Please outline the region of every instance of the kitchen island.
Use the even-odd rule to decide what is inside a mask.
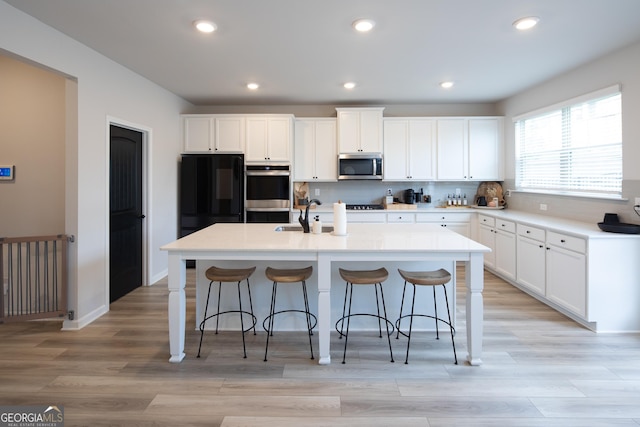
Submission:
[[[328,232],[320,234],[306,234],[299,231],[276,231],[275,224],[234,224],[218,223],[161,247],[169,254],[168,281],[169,295],[168,312],[169,318],[170,362],[179,363],[184,357],[186,309],[185,287],[186,279],[186,259],[200,261],[273,261],[304,262],[313,264],[318,283],[318,325],[320,364],[330,364],[331,296],[331,273],[338,263],[353,262],[376,262],[382,265],[389,262],[451,262],[453,266],[457,261],[465,263],[466,297],[467,360],[470,365],[481,365],[483,325],[483,254],[491,249],[472,240],[439,226],[431,224],[349,224],[347,236],[336,236]]]

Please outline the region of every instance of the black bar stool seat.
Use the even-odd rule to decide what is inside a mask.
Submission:
[[[384,267],[373,270],[350,270],[339,268],[339,272],[346,285],[342,317],[336,322],[335,327],[341,338],[345,337],[345,342],[343,354],[343,365],[345,362],[350,322],[351,317],[360,316],[370,316],[378,319],[379,331],[380,338],[382,338],[382,333],[381,324],[384,320],[388,340],[391,362],[394,362],[391,344],[390,335],[393,334],[394,326],[392,322],[388,320],[382,287],[382,282],[387,280],[389,273]],[[377,314],[367,313],[351,313],[353,290],[353,285],[373,285],[375,290]],[[382,302],[383,310],[383,314],[380,313],[380,301]],[[346,331],[344,331],[344,324],[346,318]],[[349,300],[347,312],[347,297]]]
[[[454,339],[455,329],[452,324],[448,300],[447,290],[445,285],[451,281],[451,275],[447,270],[442,269],[431,271],[415,271],[411,272],[400,269],[397,270],[405,281],[403,291],[400,312],[400,316],[396,322],[397,333],[396,338],[401,334],[408,338],[405,363],[407,364],[408,360],[413,320],[415,316],[422,317],[431,318],[435,320],[436,332],[436,339],[439,339],[438,321],[448,325],[450,331],[454,355],[455,364],[457,364],[457,358]],[[434,312],[434,316],[414,313],[416,286],[431,286],[433,290]],[[445,300],[447,308],[448,320],[439,318],[437,312],[436,289],[440,285],[444,291]],[[413,295],[411,309],[411,313],[406,315],[402,315],[407,283],[413,284]],[[409,329],[408,333],[402,332],[400,326],[402,319],[407,318],[408,316],[410,320]]]
[[[265,276],[273,282],[270,310],[269,314],[263,322],[263,328],[267,333],[267,337],[264,361],[267,361],[267,357],[269,341],[269,337],[273,335],[275,316],[282,313],[292,312],[296,312],[305,314],[311,355],[311,359],[314,359],[311,335],[313,335],[312,329],[317,325],[317,317],[310,312],[309,303],[306,285],[306,280],[311,277],[313,270],[312,265],[305,268],[291,269],[282,269],[267,267],[265,271]],[[290,309],[275,311],[277,291],[278,284],[291,284],[301,282],[304,302],[304,310]]]
[[[244,358],[248,357],[246,354],[245,333],[252,329],[256,335],[255,327],[257,320],[256,316],[254,315],[250,289],[249,278],[257,268],[255,266],[248,268],[233,269],[221,268],[213,266],[206,270],[205,275],[210,281],[204,315],[203,319],[199,326],[201,334],[199,348],[197,357],[199,358],[204,334],[205,324],[211,318],[216,318],[216,326],[215,333],[218,334],[219,318],[222,315],[232,313],[240,313],[240,318],[243,344]],[[220,300],[222,283],[232,283],[237,282],[238,298],[239,307],[238,310],[231,310],[220,312]],[[215,282],[219,282],[217,309],[217,313],[207,316],[212,284]],[[240,285],[242,281],[246,281],[250,307],[249,311],[243,310]],[[250,316],[252,325],[245,329],[244,320],[245,315]]]

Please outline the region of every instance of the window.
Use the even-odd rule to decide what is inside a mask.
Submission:
[[[617,86],[515,118],[516,146],[516,186],[518,190],[535,192],[568,193],[596,196],[620,197],[622,192],[622,151],[621,94]]]

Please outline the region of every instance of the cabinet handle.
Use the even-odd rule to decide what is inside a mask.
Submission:
[[[566,242],[565,239],[561,239],[560,241],[561,243],[565,243]]]
[[[550,247],[546,247],[546,250],[550,250]]]
[[[527,232],[525,233],[530,234],[530,231],[528,230],[525,231]]]
[[[543,245],[539,245],[539,248],[543,248],[544,246]]]

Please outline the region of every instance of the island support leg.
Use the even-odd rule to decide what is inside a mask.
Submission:
[[[318,259],[318,324],[319,346],[320,357],[319,358],[319,364],[323,365],[330,364],[330,332],[331,326],[330,322],[331,316],[330,296],[331,280],[331,263],[329,257],[321,254]]]
[[[169,361],[173,363],[178,363],[182,361],[185,356],[184,350],[185,338],[186,306],[185,290],[186,278],[186,262],[178,255],[169,254],[168,261],[168,287],[169,291],[168,306],[169,340],[170,338],[170,352],[171,356]]]
[[[467,359],[471,365],[481,365],[483,330],[483,295],[482,295],[484,284],[483,257],[483,253],[470,253],[470,260],[466,262],[465,278],[467,291],[466,294],[466,317],[467,339],[468,354]]]

